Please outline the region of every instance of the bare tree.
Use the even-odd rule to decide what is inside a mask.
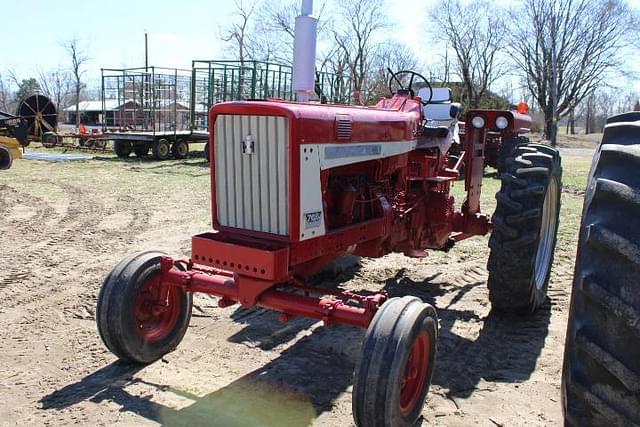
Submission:
[[[233,22],[229,24],[226,28],[221,29],[220,37],[222,41],[227,42],[232,53],[239,61],[243,62],[248,59],[254,59],[253,50],[253,43],[252,36],[254,36],[253,27],[254,14],[257,4],[257,0],[234,0],[235,8],[233,15]]]
[[[80,126],[80,118],[79,107],[81,91],[86,87],[82,80],[86,71],[84,67],[90,59],[87,52],[86,48],[80,45],[79,39],[75,37],[64,42],[64,47],[69,57],[71,64],[71,72],[73,76],[73,83],[75,110],[76,126]]]
[[[339,64],[346,64],[352,79],[354,90],[361,91],[366,89],[366,82],[380,45],[374,38],[375,33],[386,27],[386,17],[384,13],[384,0],[342,0],[337,5],[337,12],[340,17],[333,31],[334,40],[336,45],[334,61]]]
[[[9,82],[4,76],[0,75],[0,111],[9,112],[11,109],[13,96],[11,91]]]
[[[295,30],[295,19],[300,13],[300,0],[287,0],[283,3],[270,0],[263,0],[256,14],[256,23],[251,36],[255,50],[254,54],[257,60],[274,61],[278,63],[291,65]],[[325,3],[316,2],[314,16],[318,17],[318,40],[319,44],[326,40],[331,28],[332,18],[325,19]]]
[[[449,54],[448,49],[445,49],[443,54],[436,57],[437,58],[434,62],[430,64],[427,70],[428,77],[431,82],[440,82],[446,85],[451,82],[451,58]]]
[[[46,72],[41,69],[38,73],[38,81],[41,91],[54,102],[58,109],[58,113],[61,114],[64,107],[68,106],[68,99],[72,91],[73,84],[71,75],[63,69],[57,69],[52,71]]]
[[[504,47],[504,35],[506,31],[503,14],[488,2],[480,0],[473,2],[463,3],[459,0],[454,0],[437,4],[430,14],[437,30],[434,34],[436,39],[447,43],[455,55],[455,59],[457,63],[457,72],[464,86],[464,95],[470,108],[477,108],[493,83],[505,73],[506,62],[499,55],[499,51]]]
[[[510,36],[514,61],[525,77],[529,91],[542,110],[545,121],[545,137],[554,142],[558,119],[570,114],[571,110],[592,94],[602,83],[612,69],[619,65],[621,50],[629,42],[630,28],[634,28],[634,15],[623,0],[567,0],[559,2],[552,0],[525,0],[521,7],[513,12]],[[587,123],[593,124],[591,109],[587,108]]]
[[[368,97],[363,101],[370,102],[376,101],[380,96],[390,95],[388,85],[389,77],[388,68],[395,72],[403,70],[416,70],[418,61],[413,52],[406,46],[394,41],[381,44],[378,48],[367,80],[367,84],[365,90]]]

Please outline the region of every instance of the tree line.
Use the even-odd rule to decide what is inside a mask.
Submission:
[[[391,21],[386,0],[316,0],[316,15],[320,18],[317,70],[349,77],[363,104],[375,103],[380,96],[387,95],[388,70],[412,69],[422,73],[435,85],[446,85],[452,88],[456,99],[466,108],[506,108],[524,98],[541,118],[542,129],[548,139],[553,139],[560,121],[566,125],[567,132],[575,132],[576,127],[583,127],[586,132],[599,132],[607,115],[640,107],[637,94],[630,83],[638,80],[627,59],[638,43],[638,16],[625,0],[522,0],[514,5],[505,6],[490,0],[434,2],[427,12],[423,23],[407,10],[406,19],[412,20],[416,33],[423,42],[422,58],[429,57],[428,63],[421,61],[411,49],[393,36],[397,24]],[[219,39],[224,43],[226,57],[240,61],[254,60],[291,64],[295,18],[299,13],[299,0],[235,0],[234,12],[219,29]],[[67,65],[48,71],[38,71],[36,76],[22,80],[10,71],[0,76],[0,110],[15,112],[15,105],[27,94],[39,91],[52,99],[61,110],[87,97],[87,88],[83,81],[89,56],[86,47],[76,38],[63,42]]]
[[[489,0],[435,2],[428,12],[426,22],[415,22],[415,30],[424,41],[424,48],[432,59],[428,64],[421,63],[410,49],[399,42],[386,39],[393,31],[385,0],[324,0],[315,14],[320,16],[318,69],[348,75],[357,91],[366,95],[364,101],[369,103],[386,94],[387,69],[415,69],[422,72],[435,83],[453,86],[458,99],[468,108],[505,108],[504,104],[522,95],[541,115],[544,134],[549,139],[554,139],[560,121],[566,122],[568,131],[575,131],[576,122],[581,121],[587,132],[599,131],[603,123],[602,115],[634,109],[638,100],[637,92],[620,86],[638,80],[625,60],[638,38],[638,13],[624,0],[523,0],[514,6],[503,6]],[[235,12],[229,24],[221,28],[220,37],[227,45],[229,55],[238,59],[289,62],[293,41],[293,25],[300,1],[235,0]],[[415,20],[408,10],[407,19]]]

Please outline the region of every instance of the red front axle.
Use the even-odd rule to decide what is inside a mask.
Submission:
[[[309,295],[315,289],[306,287],[302,288],[292,283],[284,283],[280,284],[239,275],[228,271],[198,266],[189,261],[176,260],[164,255],[161,259],[161,283],[166,286],[178,286],[189,292],[199,292],[220,297],[219,305],[223,307],[238,303],[246,307],[258,306],[274,310],[282,313],[281,319],[287,320],[292,317],[303,316],[320,320],[327,324],[346,324],[363,328],[367,328],[377,310],[388,299],[385,292],[369,296],[357,296],[347,292],[332,292],[333,295],[341,299],[313,297]],[[349,305],[346,301],[358,300],[362,306]],[[185,271],[176,266],[186,264],[190,267]],[[282,289],[299,290],[303,294],[296,294]],[[320,288],[315,291],[324,293]]]

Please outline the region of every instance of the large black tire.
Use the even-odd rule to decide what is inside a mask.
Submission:
[[[153,307],[158,288],[158,278],[160,274],[160,258],[164,253],[149,251],[131,255],[122,260],[108,275],[102,285],[97,299],[96,320],[100,336],[107,348],[121,360],[132,363],[149,364],[175,349],[184,337],[190,320],[192,308],[192,295],[177,287],[169,288],[168,309],[158,314],[152,314],[148,311]]]
[[[132,151],[132,146],[131,142],[124,140],[117,140],[115,141],[114,142],[114,150],[118,158],[128,158]]]
[[[171,154],[171,147],[169,142],[165,139],[160,139],[153,142],[152,148],[152,155],[155,160],[166,160],[170,158]]]
[[[179,159],[187,159],[189,152],[189,146],[186,141],[182,139],[178,139],[172,144],[171,149],[174,158]]]
[[[396,427],[414,426],[419,417],[432,380],[438,333],[438,322],[435,309],[417,298],[408,296],[401,298],[392,298],[379,309],[368,329],[362,346],[361,357],[355,372],[352,399],[353,416],[357,425],[363,427],[391,426]]]
[[[507,160],[511,157],[516,147],[528,144],[529,140],[527,137],[519,135],[513,135],[501,141],[498,149],[496,169],[501,173],[505,172],[507,164]]]
[[[0,144],[0,170],[7,170],[11,168],[13,161],[13,157],[11,151],[5,146]]]
[[[560,208],[561,184],[561,161],[558,151],[551,147],[539,144],[525,144],[515,147],[507,161],[506,169],[501,175],[502,182],[500,191],[496,194],[497,202],[496,210],[492,218],[494,229],[489,241],[491,251],[488,262],[489,276],[488,280],[489,296],[493,308],[498,311],[528,313],[535,311],[545,302],[555,247]]]
[[[133,146],[133,150],[136,156],[140,158],[145,157],[149,154],[150,148],[151,147],[147,144],[137,144]]]
[[[640,279],[640,173],[640,127],[635,123],[624,123],[640,120],[640,113],[629,113],[611,118],[605,129],[601,146],[594,159],[586,192],[581,223],[564,358],[562,390],[563,406],[566,425],[577,426],[640,426]]]

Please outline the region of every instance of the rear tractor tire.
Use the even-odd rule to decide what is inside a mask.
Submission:
[[[379,427],[386,426],[403,427],[414,426],[420,416],[431,382],[434,367],[438,332],[438,322],[435,308],[415,297],[406,296],[402,298],[393,298],[383,304],[374,317],[366,333],[362,347],[360,360],[355,372],[352,399],[353,416],[357,425],[363,427]]]
[[[640,176],[637,171],[640,166],[640,129],[637,124],[640,119],[640,113],[629,113],[609,118],[599,151],[595,155],[585,196],[567,330],[562,379],[562,398],[566,426],[640,426],[640,281]]]
[[[124,140],[118,140],[114,141],[114,150],[116,154],[117,157],[120,158],[125,159],[129,157],[132,151],[132,146],[131,142]]]
[[[514,151],[517,147],[529,144],[529,140],[527,137],[519,135],[513,135],[501,141],[498,150],[497,155],[496,168],[500,174],[506,171],[507,163],[508,159],[513,155]]]
[[[176,348],[184,336],[190,320],[192,308],[192,295],[175,286],[169,286],[166,300],[161,299],[160,266],[160,258],[164,253],[149,251],[131,255],[120,262],[107,277],[101,287],[97,301],[96,318],[99,334],[106,347],[122,361],[133,363],[148,364],[160,358]]]
[[[186,141],[182,139],[178,139],[172,144],[171,148],[174,158],[179,159],[187,159],[189,152],[189,146]]]
[[[0,144],[0,170],[7,170],[11,168],[13,161],[13,157],[11,151],[5,146]]]
[[[562,167],[558,151],[552,147],[540,144],[523,144],[515,147],[506,162],[505,169],[501,176],[502,183],[500,191],[496,194],[497,202],[496,210],[492,218],[494,229],[489,241],[490,253],[488,264],[489,276],[488,280],[489,296],[493,309],[504,312],[532,313],[545,302],[556,242],[560,208]]]
[[[169,141],[165,139],[160,139],[153,142],[152,148],[152,155],[155,160],[166,160],[170,158],[171,154],[171,147]]]

